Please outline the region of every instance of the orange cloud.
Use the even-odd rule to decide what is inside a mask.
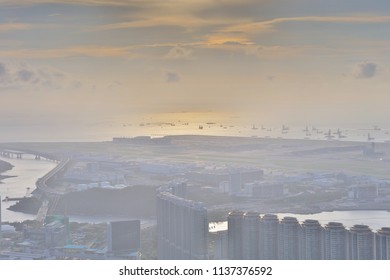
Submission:
[[[76,46],[74,47],[68,47],[68,48],[40,50],[30,49],[8,50],[0,51],[0,56],[6,57],[21,58],[52,58],[75,57],[79,56],[94,57],[126,57],[130,58],[136,56],[130,52],[129,48],[123,47],[112,47],[90,46]]]
[[[383,23],[390,22],[390,16],[307,16],[303,17],[294,17],[276,18],[269,20],[253,22],[249,22],[241,24],[236,24],[230,25],[221,29],[220,32],[225,33],[255,33],[275,31],[275,25],[282,23],[295,22],[313,22],[336,23]]]
[[[32,26],[31,24],[21,23],[4,23],[0,24],[0,32],[6,32],[18,30],[28,30],[32,28]]]

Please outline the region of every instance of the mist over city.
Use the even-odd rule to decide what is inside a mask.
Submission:
[[[241,0],[169,0],[163,1],[115,0],[73,1],[53,0],[0,0],[0,258],[5,259],[230,260],[359,260],[390,258],[390,70],[389,66],[390,8],[388,1],[338,0]]]

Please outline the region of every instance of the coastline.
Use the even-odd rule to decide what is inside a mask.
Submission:
[[[314,166],[313,170],[327,170],[328,166],[333,166],[334,156],[340,157],[342,153],[351,154],[355,157],[347,160],[352,161],[356,158],[365,160],[370,166],[376,163],[383,165],[390,161],[390,158],[384,157],[386,152],[390,151],[389,143],[380,144],[376,146],[379,152],[371,156],[365,156],[363,146],[356,146],[354,142],[342,141],[287,139],[264,139],[232,136],[179,135],[181,136],[169,136],[171,148],[165,144],[152,146],[156,149],[162,149],[166,153],[171,153],[176,146],[184,149],[190,146],[196,149],[209,151],[200,160],[213,162],[215,154],[226,152],[226,158],[217,158],[217,164],[230,162],[228,156],[232,155],[234,160],[238,163],[247,162],[246,158],[252,164],[261,164],[256,160],[252,160],[252,156],[248,156],[248,152],[256,151],[253,157],[269,158],[273,162],[269,163],[269,168],[292,168],[301,171],[311,167],[312,157],[317,156],[323,158],[322,165]],[[145,204],[141,205],[128,190],[114,191],[108,195],[106,190],[90,190],[82,192],[63,194],[63,199],[59,202],[57,212],[62,213],[69,213],[77,215],[89,214],[118,215],[118,213],[138,211],[138,216],[153,216],[154,200],[146,204],[152,209],[144,210]],[[386,203],[365,203],[357,205],[328,204],[319,206],[312,203],[311,204],[295,202],[281,210],[279,203],[275,210],[276,205],[264,205],[263,212],[280,212],[302,214],[317,214],[323,212],[373,210],[390,211],[390,205]],[[69,143],[62,147],[63,151],[81,152],[86,144],[91,150],[99,151],[106,149],[118,150],[118,154],[122,155],[122,148],[124,144],[95,142],[94,144]],[[31,143],[16,143],[14,149],[27,149],[34,150],[34,148],[46,153],[56,150],[58,143],[50,144],[48,148],[39,148],[43,144]],[[9,210],[24,213],[36,213],[36,206],[31,207],[26,201],[22,201]],[[131,143],[132,145],[126,145],[131,153],[144,143]],[[191,154],[195,152],[191,150],[187,159],[180,155],[180,159],[192,161]],[[154,158],[154,155],[141,152],[140,156]],[[233,152],[242,153],[236,160],[234,157]],[[154,197],[154,193],[147,193],[147,199]],[[338,171],[341,167],[348,166],[343,161],[340,168],[332,168]],[[148,148],[152,143],[147,141],[145,144]],[[283,163],[287,157],[287,165]],[[369,174],[365,169],[365,175]],[[275,156],[274,150],[278,152]]]
[[[4,172],[1,176],[3,185],[0,182],[0,193],[2,200],[5,200],[7,196],[13,199],[28,196],[35,187],[36,180],[52,169],[52,163],[48,161],[36,161],[33,156],[26,156],[21,159],[1,157],[0,160],[2,167],[1,171]],[[34,218],[30,211],[13,211],[14,204],[18,202],[16,199],[2,202],[2,219],[3,221],[13,222],[22,221]]]
[[[0,184],[3,184],[2,180],[7,178],[16,177],[14,176],[3,175],[2,173],[6,172],[10,170],[14,167],[13,165],[7,162],[0,159]]]

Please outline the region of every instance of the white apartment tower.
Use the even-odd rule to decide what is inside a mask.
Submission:
[[[384,227],[377,231],[375,235],[376,251],[376,259],[379,260],[390,260],[390,228],[388,227]]]
[[[306,219],[302,224],[302,247],[301,251],[302,255],[302,259],[309,260],[319,260],[323,259],[324,244],[323,239],[323,228],[317,220]]]
[[[298,221],[295,217],[285,217],[280,221],[279,230],[279,248],[278,246],[279,254],[279,260],[296,260],[300,259],[300,246],[301,226]]]
[[[349,231],[349,253],[350,259],[355,260],[374,260],[374,234],[370,228],[366,225],[354,225]]]
[[[344,260],[348,259],[347,244],[348,236],[348,232],[342,223],[334,222],[329,222],[324,228],[324,259],[329,260]]]

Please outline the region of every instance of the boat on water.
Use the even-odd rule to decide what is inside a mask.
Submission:
[[[325,138],[329,140],[333,139],[334,137],[332,134],[331,130],[329,128],[329,131],[325,134]]]

